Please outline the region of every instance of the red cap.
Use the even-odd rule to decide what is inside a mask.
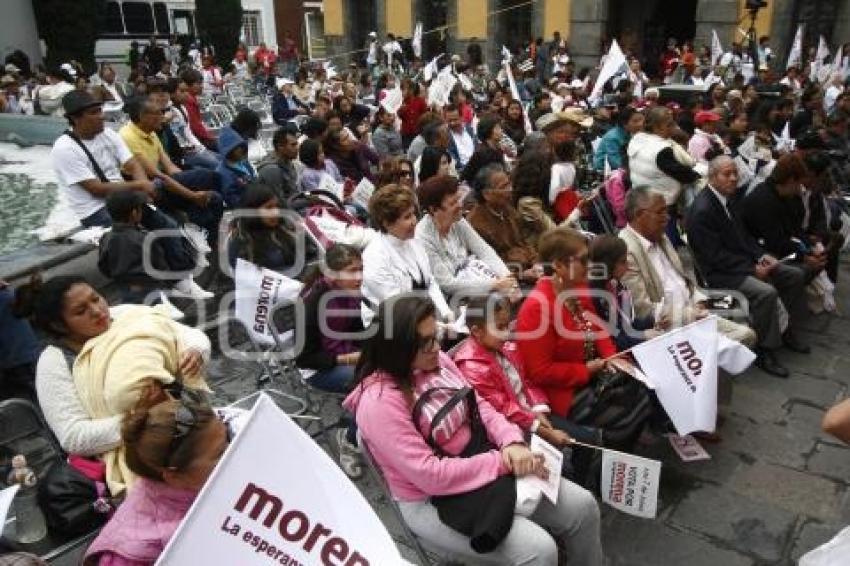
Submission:
[[[694,121],[697,126],[700,126],[708,122],[715,122],[721,120],[721,116],[716,113],[711,111],[704,111],[699,111],[695,114]]]

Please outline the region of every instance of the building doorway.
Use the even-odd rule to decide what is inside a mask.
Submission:
[[[500,51],[503,44],[513,52],[520,50],[533,40],[532,21],[534,6],[526,0],[500,0],[497,9],[503,11],[489,21],[497,23],[497,41],[496,48]]]
[[[425,62],[442,53],[447,53],[447,31],[442,31],[428,32],[446,26],[448,21],[448,0],[417,1],[417,10],[418,16],[417,21],[421,21],[423,25],[422,58]]]
[[[351,17],[350,34],[351,50],[359,50],[367,47],[367,40],[369,32],[377,31],[377,16],[375,0],[357,0],[346,3]],[[355,57],[363,60],[360,62],[365,63],[367,52],[363,51],[356,54]]]
[[[643,2],[636,2],[632,0],[609,0],[609,15],[607,25],[608,37],[617,39],[626,53],[640,58],[647,73],[657,75],[660,65],[660,58],[668,38],[675,38],[679,44],[688,41],[693,41],[696,31],[696,16],[697,0],[650,0]]]

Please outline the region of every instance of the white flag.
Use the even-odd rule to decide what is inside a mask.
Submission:
[[[438,70],[438,61],[444,54],[442,53],[432,59],[423,69],[423,79],[427,82],[431,80],[433,76],[437,74]]]
[[[417,22],[412,40],[412,47],[414,54],[417,58],[421,58],[422,54],[422,22]]]
[[[716,30],[712,30],[712,39],[711,54],[712,66],[717,65],[722,57],[724,52],[717,33]]]
[[[512,55],[509,49],[504,45],[503,45],[501,50],[502,58],[502,64],[506,63],[506,62],[510,63],[512,60]]]
[[[588,98],[589,102],[594,103],[598,100],[607,81],[618,74],[624,66],[628,68],[628,63],[621,49],[616,40],[612,40],[611,46],[606,56],[603,64],[595,83],[593,90]]]
[[[504,70],[507,77],[513,99],[517,101],[521,101],[515,79],[511,67],[510,62],[505,61],[503,64]],[[527,113],[523,105],[523,114],[525,130],[527,134],[532,133],[533,128]]]
[[[658,491],[660,482],[661,462],[611,450],[604,450],[602,461],[600,492],[604,502],[623,512],[640,517],[653,519],[656,515]]]
[[[270,312],[275,305],[284,300],[296,302],[302,288],[302,283],[269,269],[263,268],[242,259],[237,259],[235,270],[235,316],[247,329],[258,344],[275,345],[269,323]],[[283,341],[290,340],[291,336],[283,335]]]
[[[777,137],[776,134],[772,134],[775,142],[775,149],[780,152],[790,152],[794,150],[795,144],[795,140],[791,138],[790,131],[790,120],[786,121],[785,125],[780,136]]]
[[[666,333],[633,348],[632,353],[649,380],[655,385],[655,392],[678,432],[682,436],[695,431],[715,431],[717,407],[717,363],[718,337],[716,316],[709,317]]]
[[[429,87],[428,92],[428,105],[433,106],[442,107],[448,104],[451,91],[458,81],[452,72],[452,65],[447,65],[444,69],[439,72]]]
[[[795,66],[802,68],[802,49],[804,25],[800,24],[797,30],[789,55],[788,62],[786,68],[789,68]]]
[[[208,480],[159,559],[156,565],[223,564],[246,566],[267,566],[273,564],[331,564],[346,564],[352,566],[406,564],[381,520],[357,488],[318,444],[263,394]]]
[[[828,45],[823,35],[820,35],[819,40],[818,48],[816,52],[815,60],[812,64],[810,70],[810,80],[814,81],[819,79],[823,72],[825,59],[829,56],[829,50]]]
[[[398,85],[392,89],[386,91],[384,97],[381,101],[381,106],[385,108],[385,110],[392,114],[396,114],[403,104],[403,95],[399,85]]]

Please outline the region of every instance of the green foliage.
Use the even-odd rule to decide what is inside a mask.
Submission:
[[[242,11],[241,0],[195,0],[195,20],[199,35],[204,42],[213,46],[216,54],[217,62],[223,69],[230,63],[238,45],[242,27]]]
[[[93,73],[96,68],[95,57],[95,47],[102,20],[105,16],[106,0],[33,0],[33,7],[40,37],[45,41],[47,51],[45,60],[48,68],[73,60],[80,62],[87,72]]]

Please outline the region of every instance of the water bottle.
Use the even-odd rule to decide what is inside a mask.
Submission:
[[[37,497],[38,493],[37,478],[32,469],[27,466],[26,458],[22,455],[16,455],[12,461],[12,468],[7,482],[10,486],[16,484],[20,486],[15,496],[13,503],[16,519],[15,523],[16,529],[16,540],[21,543],[28,544],[39,541],[47,535],[47,528],[45,518],[38,504]]]

